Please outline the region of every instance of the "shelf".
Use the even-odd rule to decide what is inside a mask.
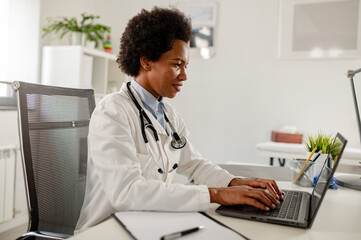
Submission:
[[[126,75],[121,72],[116,61],[117,57],[113,54],[96,49],[88,48],[79,45],[77,46],[43,46],[42,73],[42,84],[75,88],[92,88],[98,96],[103,96],[108,93],[116,91],[120,88],[121,84],[126,80]]]
[[[84,53],[85,54],[96,57],[99,57],[107,59],[116,61],[117,58],[115,54],[109,53],[96,49],[81,47],[81,48]]]

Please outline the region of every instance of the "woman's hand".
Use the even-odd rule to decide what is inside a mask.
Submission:
[[[280,202],[276,199],[264,189],[250,187],[245,185],[243,186],[238,186],[219,188],[209,188],[210,197],[212,203],[217,203],[223,205],[234,205],[245,204],[250,205],[263,210],[267,211],[276,207]]]
[[[235,178],[230,182],[229,186],[249,186],[255,188],[260,188],[267,189],[271,195],[272,194],[278,200],[282,199],[283,201],[284,197],[284,192],[280,191],[275,181],[270,179],[259,179],[241,178]]]

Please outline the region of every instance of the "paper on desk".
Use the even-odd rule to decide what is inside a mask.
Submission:
[[[232,240],[246,239],[234,231],[223,226],[209,218],[197,212],[164,212],[142,211],[128,211],[126,212],[119,212],[114,214],[134,237],[139,240],[158,240],[164,235],[200,226],[204,226],[204,228],[194,233],[188,235],[182,236],[182,240],[200,239],[215,240],[223,239]]]

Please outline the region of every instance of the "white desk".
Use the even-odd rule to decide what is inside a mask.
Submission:
[[[302,240],[309,239],[348,240],[361,239],[361,192],[340,187],[338,190],[330,190],[327,192],[321,207],[311,229],[302,229],[272,224],[239,219],[218,215],[214,210],[219,206],[215,203],[208,213],[214,218],[244,235],[253,240],[265,240],[279,239]],[[115,240],[124,239],[132,239],[114,219],[110,218],[105,221],[93,227],[86,230],[71,238],[72,240],[81,239],[88,239],[86,240],[99,239]],[[297,187],[288,182],[277,182],[282,189],[298,189],[309,190],[311,189]]]

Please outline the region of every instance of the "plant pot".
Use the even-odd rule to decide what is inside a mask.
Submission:
[[[86,35],[84,33],[80,32],[74,32],[76,31],[72,32],[71,33],[71,45],[83,45],[83,46],[85,45]]]
[[[85,47],[94,49],[95,47],[96,43],[97,42],[93,41],[86,40],[85,43]]]

